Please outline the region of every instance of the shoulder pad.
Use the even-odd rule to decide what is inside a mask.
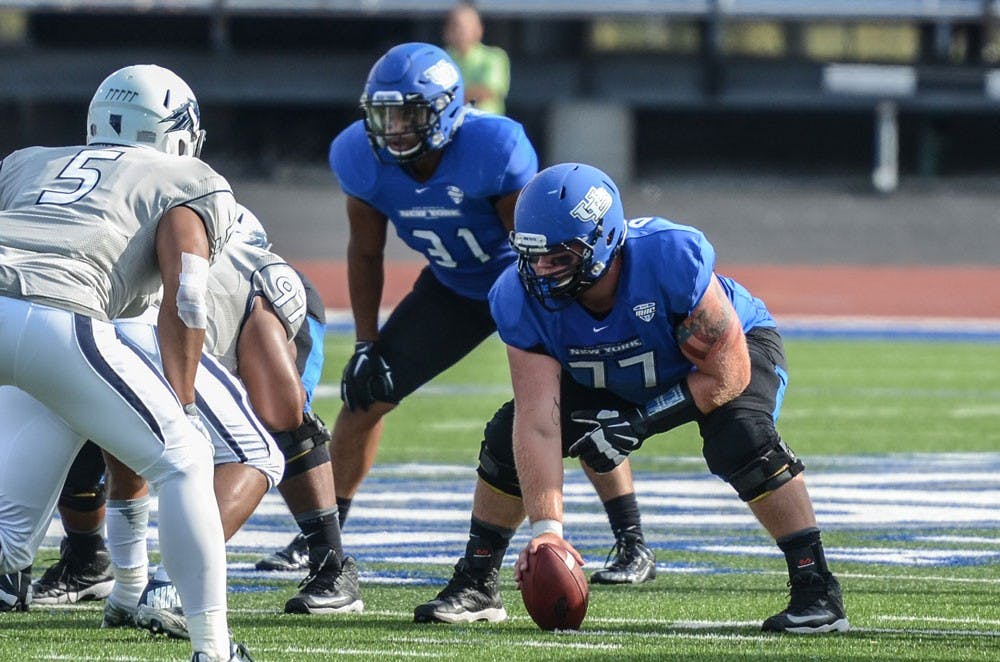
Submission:
[[[478,192],[480,197],[503,195],[519,190],[537,173],[538,167],[537,155],[521,124],[506,117],[488,114],[469,114],[457,135],[465,154],[474,154],[477,175],[476,179],[484,188]]]
[[[256,270],[253,276],[253,293],[262,295],[269,301],[285,328],[288,340],[292,340],[302,325],[307,311],[307,298],[302,282],[293,268],[283,261],[275,261]]]
[[[362,199],[369,199],[376,186],[380,164],[371,147],[364,129],[363,121],[358,120],[345,129],[332,141],[329,152],[329,163],[344,193]]]

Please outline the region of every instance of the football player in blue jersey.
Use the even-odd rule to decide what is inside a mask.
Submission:
[[[330,145],[330,164],[347,196],[350,237],[347,251],[349,288],[358,341],[341,379],[343,405],[332,431],[333,468],[341,515],[345,518],[352,498],[373,463],[380,438],[383,417],[405,397],[461,359],[496,330],[486,298],[490,288],[502,271],[517,259],[506,238],[513,227],[513,210],[520,190],[537,171],[537,155],[521,125],[505,117],[480,112],[464,105],[463,81],[456,65],[443,50],[427,43],[406,43],[390,49],[371,69],[361,100],[364,117],[341,132]],[[497,584],[499,564],[516,527],[493,527],[472,514],[470,544],[450,583],[434,601],[416,608],[417,621],[501,620],[504,616]],[[656,571],[651,552],[644,546],[637,504],[627,466],[595,481],[619,541],[624,541],[623,566],[610,568],[614,580],[644,581]],[[382,295],[384,247],[390,222],[401,239],[429,260],[410,292],[379,329],[378,313]],[[517,491],[506,487],[514,466],[496,457],[485,443],[480,454],[480,498],[520,503]]]
[[[785,554],[792,596],[786,609],[764,621],[762,630],[803,634],[848,630],[839,584],[828,567],[800,461],[784,443],[774,428],[788,379],[781,338],[765,304],[732,279],[715,273],[715,249],[699,230],[656,217],[625,220],[618,188],[603,171],[571,162],[544,169],[524,188],[516,206],[511,242],[518,254],[518,264],[504,272],[491,290],[489,300],[498,331],[507,347],[514,397],[497,415],[506,421],[513,406],[512,445],[524,507],[531,522],[532,539],[520,555],[514,572],[517,581],[529,566],[539,543],[553,543],[582,558],[563,537],[563,456],[579,457],[598,472],[612,471],[649,437],[694,420],[699,426],[708,469],[733,487]],[[494,510],[486,520],[495,524],[513,520],[509,514]]]

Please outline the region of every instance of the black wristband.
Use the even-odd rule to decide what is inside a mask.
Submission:
[[[661,433],[697,419],[700,413],[685,380],[682,381],[648,402],[640,410],[644,416],[648,434]]]

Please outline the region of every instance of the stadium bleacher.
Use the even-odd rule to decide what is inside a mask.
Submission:
[[[858,168],[893,166],[886,150],[897,145],[901,167],[930,175],[953,166],[945,146],[965,143],[961,167],[988,167],[1000,132],[995,130],[1000,102],[1000,40],[997,29],[1000,4],[995,0],[479,0],[490,42],[504,47],[511,56],[513,85],[507,105],[511,114],[525,123],[546,159],[604,154],[607,170],[627,180],[638,170],[665,165],[663,159],[713,159],[712,147],[735,149],[712,136],[733,134],[732,125],[750,121],[773,131],[775,143],[798,143],[803,163],[822,162]],[[10,120],[0,130],[0,152],[24,142],[71,142],[79,130],[70,120],[105,73],[128,62],[155,61],[181,71],[197,91],[206,113],[222,115],[230,129],[213,132],[213,149],[261,164],[282,159],[321,159],[327,137],[355,116],[359,87],[375,57],[396,41],[439,41],[441,20],[450,0],[89,0],[0,0],[0,108]],[[662,129],[670,124],[703,134],[700,151]],[[816,133],[841,135],[840,150],[809,138]],[[259,125],[280,126],[285,133],[280,144]],[[582,126],[592,126],[588,142],[568,135]],[[768,145],[744,157],[767,160]]]

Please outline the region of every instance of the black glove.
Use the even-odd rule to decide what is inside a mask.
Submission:
[[[341,385],[341,398],[351,411],[358,409],[367,410],[371,404],[377,401],[391,402],[393,387],[392,372],[389,366],[376,350],[373,342],[361,341],[355,343],[355,351],[344,369]]]
[[[638,408],[624,411],[610,410],[583,410],[571,412],[571,420],[576,423],[593,426],[592,428],[577,440],[568,450],[570,457],[578,457],[598,473],[606,473],[613,470],[626,459],[629,454],[640,447],[647,436],[647,424],[646,417]]]

